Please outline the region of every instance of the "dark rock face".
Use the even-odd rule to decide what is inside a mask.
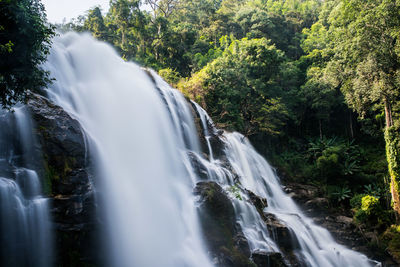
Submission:
[[[86,155],[85,137],[78,122],[67,114],[62,108],[57,106],[40,96],[32,94],[27,103],[27,107],[31,114],[34,125],[34,132],[38,141],[37,154],[41,154],[40,161],[39,175],[42,179],[45,193],[51,198],[51,213],[55,226],[56,234],[56,256],[57,266],[84,266],[93,262],[97,247],[93,241],[96,230],[96,205],[94,199],[94,192],[91,184]]]
[[[207,156],[209,155],[208,152],[208,148],[204,134],[203,130],[204,131],[200,117],[196,110],[196,108],[192,102],[188,102],[191,104],[189,105],[188,105],[192,114],[193,120],[196,128],[197,134],[199,138],[201,149]]]
[[[294,241],[290,232],[289,228],[285,225],[279,220],[277,219],[275,215],[268,213],[264,213],[263,217],[266,224],[271,235],[279,247],[280,247],[287,251],[292,251],[295,247],[296,242]]]
[[[299,266],[301,259],[295,256],[295,252],[300,249],[300,245],[297,238],[293,232],[274,215],[269,213],[264,213],[263,217],[271,236],[279,247],[282,253],[274,253],[272,258],[276,264],[280,263],[279,264],[286,262],[290,263],[290,266]],[[280,266],[282,265],[275,265]],[[268,258],[270,260],[272,259]]]
[[[223,139],[223,132],[222,130],[218,130],[218,131],[214,133],[211,135],[209,140],[212,148],[213,150],[213,154],[215,158],[223,158],[225,155],[225,143]]]
[[[233,206],[230,200],[219,185],[214,182],[199,182],[194,191],[195,195],[200,196],[200,213],[202,228],[208,247],[216,265],[221,267],[236,266],[255,266],[249,259],[250,255],[250,250],[247,241],[238,226],[235,225],[235,214]]]
[[[268,206],[267,199],[263,198],[260,197],[255,194],[251,191],[246,189],[246,193],[247,192],[251,202],[256,207],[258,212],[262,215],[264,213],[263,210]]]
[[[208,178],[208,171],[207,169],[196,154],[192,152],[188,152],[188,155],[191,163],[195,172],[196,172],[197,176],[203,180],[207,180]]]
[[[216,158],[220,158],[225,156],[225,143],[223,139],[223,130],[216,129],[214,125],[213,125],[211,121],[207,121],[206,124],[207,130],[209,134],[208,138],[213,151],[213,156]],[[200,142],[202,151],[208,156],[210,156],[210,152],[207,143],[206,138],[204,135],[204,128],[201,122],[200,115],[197,113],[196,108],[191,101],[191,109]]]

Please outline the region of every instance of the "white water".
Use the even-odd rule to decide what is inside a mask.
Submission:
[[[298,257],[310,266],[357,266],[362,267],[367,266],[380,265],[371,261],[365,256],[336,243],[328,231],[314,224],[312,220],[304,215],[291,198],[284,193],[278,178],[268,163],[256,152],[247,139],[238,133],[226,133],[225,136],[227,143],[227,154],[231,164],[240,177],[240,183],[247,189],[268,200],[268,206],[265,211],[274,214],[287,226],[292,230],[300,244],[301,249],[296,252]]]
[[[32,155],[34,142],[32,132],[32,127],[29,115],[23,107],[16,107],[14,113],[1,111],[2,121],[5,125],[1,125],[0,135],[3,143],[0,149],[0,161],[2,174],[0,180],[0,266],[13,266],[18,267],[22,266],[43,267],[51,266],[52,262],[52,248],[51,225],[49,215],[49,210],[47,200],[40,195],[41,191],[41,185],[37,174],[34,170],[23,167],[31,164],[30,160]],[[21,154],[15,155],[18,150]]]
[[[46,67],[57,80],[49,90],[49,97],[78,119],[91,140],[92,150],[96,161],[97,179],[101,179],[101,190],[107,221],[107,248],[110,253],[109,266],[128,267],[136,266],[157,267],[193,266],[204,267],[211,266],[202,242],[192,189],[193,185],[187,170],[181,159],[181,151],[186,148],[197,149],[197,140],[192,137],[183,142],[185,131],[189,131],[194,123],[189,119],[186,125],[179,127],[175,124],[182,119],[181,113],[187,116],[188,112],[178,110],[181,99],[168,93],[162,98],[148,75],[135,64],[124,62],[108,45],[96,41],[87,35],[71,33],[54,39],[53,47]]]
[[[109,253],[109,266],[128,267],[189,266],[212,267],[202,240],[192,189],[200,178],[193,168],[188,151],[207,169],[207,179],[218,182],[231,197],[239,224],[248,240],[251,250],[280,251],[257,210],[250,202],[245,188],[267,199],[269,206],[265,211],[276,215],[296,236],[301,248],[295,254],[306,266],[372,266],[371,262],[363,255],[337,244],[326,230],[313,224],[283,191],[278,179],[267,162],[256,152],[245,138],[237,133],[224,133],[226,163],[214,157],[210,139],[215,129],[210,132],[207,126],[210,122],[208,115],[197,104],[196,109],[201,119],[210,156],[208,160],[200,152],[200,148],[190,109],[185,99],[153,73],[157,88],[152,82],[148,75],[135,64],[125,62],[108,46],[94,40],[87,35],[69,34],[56,38],[46,67],[57,81],[47,90],[49,97],[80,121],[90,140],[90,149],[94,158],[97,172],[96,179],[100,180],[98,187],[102,195],[106,221],[106,242]],[[227,169],[227,161],[238,177]],[[241,198],[236,197],[239,191]]]
[[[242,134],[224,132],[222,138],[225,143],[225,153],[231,166],[239,177],[238,181],[234,180],[231,174],[219,160],[212,160],[208,163],[203,162],[209,171],[209,179],[217,182],[224,187],[228,193],[233,186],[249,190],[268,201],[268,207],[263,211],[275,215],[282,223],[288,227],[295,236],[300,245],[300,249],[295,251],[297,257],[304,265],[317,267],[324,266],[340,267],[347,266],[361,267],[368,266],[380,266],[380,263],[369,260],[366,256],[337,244],[327,230],[314,224],[312,220],[304,215],[291,198],[283,192],[279,179],[265,159],[257,153],[248,140]],[[247,201],[249,197],[244,189],[239,194],[244,201],[240,200],[234,194],[232,198],[237,216],[238,223],[240,224],[252,251],[259,250],[269,252],[278,252],[279,249],[266,229],[265,225],[254,207]],[[211,120],[202,108],[196,105],[197,111],[202,121],[205,136],[210,134],[207,127],[213,127]]]

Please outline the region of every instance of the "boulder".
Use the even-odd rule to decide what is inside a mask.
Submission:
[[[255,206],[257,210],[260,214],[262,217],[264,208],[268,207],[268,204],[267,199],[261,197],[252,192],[252,191],[245,189],[249,197],[250,202]]]
[[[207,180],[209,177],[207,176],[209,176],[207,168],[197,154],[190,151],[188,152],[187,152],[192,166],[198,177],[203,180]]]
[[[274,214],[268,213],[264,213],[264,220],[266,224],[271,236],[279,247],[286,253],[291,254],[295,250],[299,248],[299,244],[297,238],[292,234],[290,229],[277,218]]]

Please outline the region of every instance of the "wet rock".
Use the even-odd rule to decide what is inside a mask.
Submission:
[[[214,126],[212,121],[207,121],[206,124],[208,135],[207,137],[210,143],[212,150],[214,158],[224,158],[225,154],[225,143],[223,139],[223,130],[219,130]],[[204,134],[204,127],[201,121],[200,116],[198,113],[194,103],[191,101],[191,108],[195,124],[198,134],[202,149],[203,152],[210,156],[210,152],[207,143],[206,137]]]
[[[256,265],[256,266],[261,267],[267,267],[265,266],[272,267],[284,267],[288,266],[285,262],[281,254],[277,252],[267,252],[261,251],[257,250],[259,251],[254,251],[252,254],[252,259]]]
[[[249,259],[250,251],[248,244],[239,226],[236,225],[235,214],[233,206],[230,200],[221,187],[216,182],[199,182],[194,189],[194,194],[199,197],[199,210],[204,236],[214,262],[218,266],[255,266]]]
[[[96,204],[90,179],[85,142],[85,137],[81,129],[79,122],[74,119],[60,107],[53,104],[43,97],[35,94],[30,94],[27,107],[33,119],[35,137],[38,142],[36,154],[41,155],[38,172],[44,186],[45,193],[50,197],[51,205],[51,213],[56,230],[56,236],[57,266],[79,266],[93,262],[98,249],[94,240],[98,223],[96,217]]]
[[[298,263],[298,259],[294,255],[294,250],[301,248],[296,237],[287,226],[283,223],[273,214],[263,211],[268,205],[267,200],[258,196],[249,190],[245,189],[249,198],[252,203],[256,208],[261,217],[264,221],[271,236],[276,243],[281,249],[284,254],[274,255],[255,254],[255,258],[253,256],[253,261],[257,264],[256,260],[261,264],[267,261],[274,261],[270,264],[277,264],[272,266],[287,266],[285,265],[278,265],[283,262],[283,258],[284,258],[293,265]],[[269,265],[257,265],[260,266],[271,266]],[[292,216],[296,216],[295,214]]]
[[[251,253],[248,242],[243,233],[239,232],[233,237],[234,246],[238,249],[239,252],[248,258],[250,258],[251,254]]]
[[[199,114],[198,114],[194,103],[189,101],[190,105],[188,105],[192,114],[193,119],[199,139],[201,148],[201,151],[205,153],[208,157],[209,155],[208,146],[206,142],[206,139],[204,135],[204,131],[201,120]]]
[[[202,220],[203,228],[208,229],[204,232],[210,244],[212,250],[215,250],[231,241],[235,232],[235,215],[233,206],[229,199],[218,184],[214,182],[201,182],[196,185],[194,192],[196,196],[200,196],[200,211]]]
[[[209,141],[213,151],[213,154],[214,158],[224,158],[225,154],[225,143],[223,139],[223,132],[222,130],[218,130],[218,131],[210,135]]]
[[[268,207],[268,204],[267,199],[260,197],[252,192],[252,191],[246,189],[246,191],[252,204],[256,207],[257,210],[262,216],[264,208]]]
[[[277,218],[274,214],[268,213],[264,213],[264,220],[272,237],[275,241],[278,246],[284,251],[288,253],[292,253],[294,250],[299,248],[299,244],[295,236],[291,233],[290,229]]]
[[[201,158],[200,160],[199,156],[192,152],[188,152],[188,155],[193,169],[199,178],[203,180],[207,180],[209,178],[208,176],[208,172],[207,167],[203,164]]]
[[[77,169],[86,169],[86,149],[84,137],[78,121],[70,117],[62,108],[55,105],[39,95],[31,94],[27,104],[27,107],[31,114],[35,125],[35,130],[40,146],[41,151],[43,154],[46,171],[52,171],[54,178],[60,179],[65,181],[71,178],[70,172]],[[55,194],[60,193],[56,191]]]

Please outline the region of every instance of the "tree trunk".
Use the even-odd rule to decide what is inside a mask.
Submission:
[[[396,220],[399,221],[400,217],[400,196],[399,192],[400,180],[400,135],[399,130],[393,124],[392,112],[390,103],[386,98],[384,102],[385,108],[385,117],[386,123],[385,132],[386,154],[388,165],[389,173],[391,181],[390,183],[390,187],[392,198],[393,208],[395,212],[396,216]]]
[[[386,128],[388,128],[392,126],[393,125],[393,121],[392,116],[391,106],[388,100],[385,97],[384,104],[385,110],[385,114]]]

